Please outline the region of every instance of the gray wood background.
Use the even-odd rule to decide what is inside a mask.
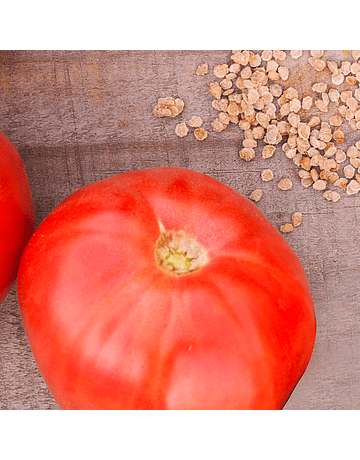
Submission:
[[[359,319],[360,229],[360,195],[348,196],[343,192],[338,203],[325,201],[321,192],[301,187],[297,167],[279,148],[272,159],[262,160],[259,146],[255,160],[246,163],[237,156],[244,135],[237,126],[231,125],[222,133],[212,132],[211,123],[218,113],[211,107],[212,97],[208,90],[209,83],[216,80],[211,71],[216,64],[230,63],[230,51],[140,51],[0,51],[0,128],[16,146],[25,164],[34,198],[37,225],[67,196],[81,186],[122,172],[160,166],[176,166],[188,168],[208,174],[246,196],[258,187],[264,191],[263,198],[256,204],[276,228],[289,221],[293,212],[298,211],[304,215],[303,224],[285,237],[302,262],[309,280],[317,315],[317,338],[312,358],[306,372],[286,404],[285,409],[360,409],[360,323]],[[0,409],[59,409],[38,371],[25,334],[14,287],[0,307]],[[308,94],[311,84],[321,77],[306,64],[307,53],[298,62],[289,58],[284,62],[291,67],[290,82],[304,95]],[[186,103],[183,112],[176,118],[156,118],[152,112],[158,98],[166,96],[179,97]],[[174,134],[176,124],[190,119],[194,115],[201,116],[210,135],[203,141],[197,141],[191,132],[182,140]],[[286,192],[276,189],[277,180],[286,177],[293,179],[294,187]],[[272,168],[276,181],[263,184],[259,175],[264,168]],[[352,59],[339,51],[326,51],[326,56],[338,61]],[[197,66],[205,61],[209,66],[209,74],[199,78],[195,73]],[[347,130],[346,142],[350,145],[360,138],[360,133]]]

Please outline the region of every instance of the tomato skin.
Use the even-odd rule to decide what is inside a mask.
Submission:
[[[125,173],[83,187],[68,197],[42,222],[29,241],[21,260],[18,278],[18,297],[27,335],[40,371],[57,402],[64,409],[281,409],[308,365],[314,344],[316,327],[314,308],[308,283],[301,263],[286,241],[252,202],[218,181],[203,174],[180,168],[159,168]],[[159,269],[153,252],[160,234],[159,219],[166,229],[177,231],[183,230],[207,249],[210,261],[197,272],[176,277]]]
[[[0,303],[4,300],[15,281],[22,251],[34,230],[34,210],[31,192],[25,169],[20,156],[15,147],[5,135],[0,130],[0,261]]]

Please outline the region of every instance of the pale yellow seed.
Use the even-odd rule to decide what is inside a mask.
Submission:
[[[199,65],[196,71],[196,75],[201,76],[202,76],[208,73],[208,64],[206,63]]]
[[[302,222],[303,218],[302,214],[300,212],[296,212],[292,214],[292,224],[294,227],[298,227]]]
[[[291,180],[289,179],[282,179],[278,184],[278,188],[281,190],[285,190],[283,191],[289,190],[291,189],[293,185]]]
[[[262,190],[258,189],[256,190],[255,190],[251,193],[250,198],[251,199],[256,202],[258,202],[261,198],[263,194]]]
[[[334,185],[341,188],[341,189],[345,191],[346,189],[346,187],[348,183],[348,179],[344,178],[339,178],[338,180],[334,182]]]
[[[188,133],[189,129],[187,127],[185,123],[179,123],[175,128],[175,134],[179,137],[185,137]]]
[[[344,167],[344,174],[346,178],[351,179],[354,177],[355,172],[355,168],[351,165],[348,165]]]
[[[211,124],[212,127],[214,131],[219,132],[223,131],[226,127],[225,123],[224,125],[217,117]]]
[[[357,194],[360,190],[360,184],[357,180],[353,179],[348,184],[346,188],[346,192],[348,195],[352,195]]]
[[[302,55],[303,54],[302,50],[292,50],[291,49],[290,54],[293,59],[299,59]]]
[[[282,61],[286,59],[286,53],[282,50],[273,50],[273,57],[278,60]]]
[[[221,64],[223,65],[218,65],[214,67],[213,72],[216,77],[220,78],[224,78],[229,71],[228,66],[227,64]]]
[[[281,226],[280,227],[280,231],[284,233],[288,233],[292,231],[293,231],[294,228],[292,224],[288,223],[285,224]]]
[[[311,107],[313,103],[313,101],[312,97],[308,96],[306,96],[306,97],[302,99],[302,108],[305,110],[309,110]]]
[[[216,99],[220,99],[222,94],[222,89],[219,83],[217,82],[212,82],[214,83],[210,83],[209,89],[212,96],[216,98]]]
[[[329,120],[330,125],[334,126],[338,126],[337,127],[341,125],[343,121],[341,116],[339,115],[338,115],[331,117]]]
[[[281,80],[286,81],[288,80],[289,74],[289,69],[285,67],[281,66],[278,68],[278,72],[280,76]]]
[[[332,77],[331,77],[333,84],[337,85],[337,86],[342,84],[344,81],[344,74],[339,72],[336,76],[336,74],[332,74]]]
[[[267,159],[273,156],[275,152],[276,148],[274,146],[270,145],[265,145],[263,148],[262,153],[262,157],[265,159]]]
[[[333,135],[333,139],[338,143],[343,143],[344,141],[344,133],[340,130],[338,129],[334,131]]]
[[[188,121],[188,125],[191,127],[193,127],[197,128],[203,125],[203,120],[198,116],[194,116]]]
[[[316,83],[312,86],[312,90],[315,92],[321,93],[325,92],[327,88],[327,84],[323,83]]]
[[[244,159],[245,161],[249,161],[255,158],[255,152],[253,148],[244,148],[240,150],[239,153],[240,158]]]
[[[261,173],[261,177],[264,182],[266,182],[271,181],[274,177],[273,173],[270,169],[266,169]]]
[[[316,181],[315,181],[313,185],[313,188],[316,190],[324,190],[326,188],[327,184],[326,180],[320,179]]]
[[[194,132],[194,135],[196,139],[201,141],[207,138],[208,134],[208,133],[205,129],[201,128],[196,128]]]

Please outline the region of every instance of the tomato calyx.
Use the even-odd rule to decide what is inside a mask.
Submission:
[[[198,271],[210,261],[206,250],[194,237],[187,234],[182,230],[178,231],[167,231],[159,220],[159,225],[161,233],[156,243],[155,252],[155,257],[158,267],[167,273],[176,276],[183,276]]]

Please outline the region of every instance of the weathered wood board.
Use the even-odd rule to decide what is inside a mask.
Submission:
[[[326,201],[321,192],[301,186],[297,167],[279,148],[271,159],[261,159],[261,140],[255,160],[247,162],[240,159],[238,153],[244,135],[237,125],[230,124],[227,130],[216,134],[210,125],[217,115],[211,105],[212,97],[208,89],[209,82],[216,80],[211,71],[216,64],[230,63],[231,51],[0,51],[0,128],[16,146],[25,164],[34,198],[37,225],[67,196],[81,186],[122,172],[160,166],[180,166],[208,174],[248,197],[253,190],[261,188],[265,194],[257,205],[276,228],[289,221],[293,212],[298,211],[304,215],[303,224],[285,237],[302,262],[309,280],[317,315],[317,338],[312,358],[306,372],[287,403],[284,409],[360,409],[360,310],[359,305],[360,283],[360,195],[348,196],[343,192],[338,203]],[[38,371],[25,334],[14,287],[0,308],[0,409],[59,409]],[[290,80],[305,96],[311,91],[311,83],[321,80],[320,75],[307,66],[307,53],[299,61],[285,60],[291,69]],[[186,103],[183,112],[176,118],[156,118],[152,112],[158,97],[180,97]],[[178,138],[174,132],[176,124],[190,119],[194,115],[201,116],[210,135],[203,141],[197,141],[191,131],[186,138]],[[277,189],[276,182],[288,176],[295,185],[286,192]],[[264,168],[272,168],[276,180],[267,183],[261,182],[260,173]],[[326,56],[337,61],[352,59],[341,51],[326,51]],[[350,145],[360,139],[360,132],[347,129],[346,142]],[[199,78],[195,73],[197,65],[208,62],[210,73]]]

